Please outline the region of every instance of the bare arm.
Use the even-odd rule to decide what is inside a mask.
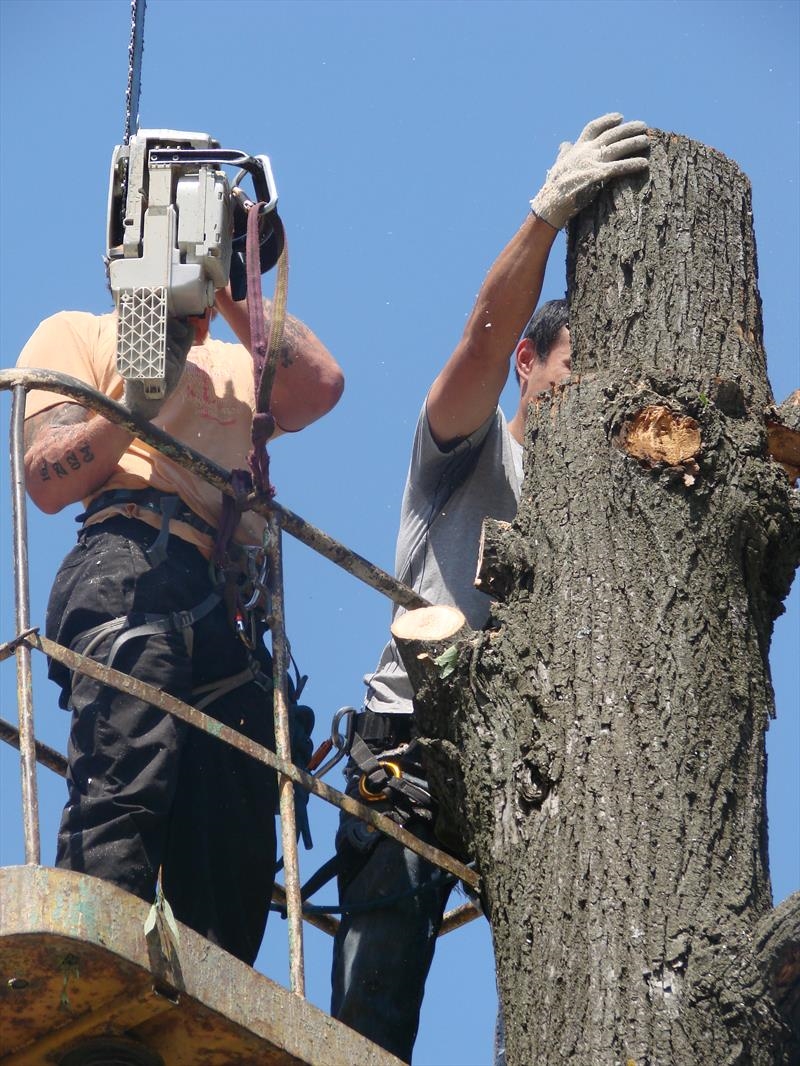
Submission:
[[[509,358],[539,299],[547,261],[557,230],[531,213],[495,261],[482,286],[459,343],[432,385],[427,402],[427,417],[432,434],[439,446],[467,436],[483,424],[495,409],[508,376]]]
[[[343,391],[344,377],[341,369],[329,351],[309,328],[298,319],[287,313],[271,399],[272,412],[280,429],[286,432],[298,431],[320,418],[335,406]],[[251,351],[250,329],[246,301],[233,302],[227,289],[217,291],[216,305],[242,344]],[[268,335],[271,319],[271,301],[263,300]]]
[[[427,403],[428,422],[435,440],[440,446],[469,435],[487,420],[495,408],[507,377],[510,356],[538,300],[549,252],[558,230],[591,201],[605,182],[646,170],[648,141],[645,123],[636,121],[623,124],[620,113],[608,113],[587,124],[575,144],[565,142],[539,193],[531,202],[532,212],[493,265],[483,285],[460,342],[432,386]]]
[[[26,420],[24,425],[25,471],[26,486],[31,499],[44,513],[53,514],[93,493],[107,481],[133,437],[131,433],[76,404],[63,403],[44,410]]]

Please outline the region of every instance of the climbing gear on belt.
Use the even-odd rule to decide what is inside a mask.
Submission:
[[[389,792],[387,788],[383,788],[373,792],[368,783],[369,779],[366,771],[361,774],[358,783],[358,789],[360,797],[366,801],[371,803],[380,802],[389,798]],[[402,777],[402,772],[398,763],[390,760],[377,760],[377,766],[382,769],[388,774],[390,778],[398,779]]]
[[[402,825],[414,816],[431,820],[431,795],[424,778],[410,774],[402,768],[401,759],[378,759],[356,732],[351,744],[350,755],[360,774],[358,781],[359,796],[371,803],[388,802],[392,807],[386,814]],[[402,754],[405,759],[418,742],[413,741]]]
[[[322,777],[349,753],[353,737],[357,715],[354,707],[342,707],[334,716],[332,723],[330,738],[325,740],[313,755],[309,763],[308,772],[313,772],[318,779]],[[336,752],[326,762],[322,762],[334,748]],[[345,721],[344,733],[340,733],[340,722]]]

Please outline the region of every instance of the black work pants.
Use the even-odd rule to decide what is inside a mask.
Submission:
[[[68,798],[58,835],[57,866],[101,877],[150,902],[160,869],[164,893],[177,919],[248,963],[255,961],[266,923],[275,871],[277,782],[273,771],[215,738],[141,701],[52,662],[49,675],[62,687],[61,705],[73,710],[69,747]],[[171,535],[167,558],[153,569],[146,554],[158,531],[134,519],[116,517],[85,530],[57,573],[48,608],[47,633],[51,638],[81,653],[88,644],[87,630],[124,615],[132,629],[143,615],[191,610],[213,591],[207,563],[193,546]],[[133,638],[122,645],[112,666],[192,704],[192,689],[243,671],[248,653],[231,628],[221,602],[193,626],[190,642],[184,630]],[[274,750],[271,693],[252,681],[208,705],[208,714]],[[110,633],[91,651],[91,657],[103,663],[118,633]],[[272,662],[262,646],[253,653],[269,678]]]
[[[331,1015],[406,1062],[410,1062],[418,1028],[423,995],[445,909],[453,882],[445,873],[394,840],[368,828],[353,815],[342,812],[336,843],[339,865],[339,901],[344,910],[333,943]],[[440,846],[429,824],[415,817],[405,827],[427,843]],[[423,773],[416,757],[407,767],[403,756],[387,755],[417,777]],[[358,798],[358,770],[350,764],[347,792]]]

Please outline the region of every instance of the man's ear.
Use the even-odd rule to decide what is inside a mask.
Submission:
[[[520,384],[524,392],[531,374],[532,369],[538,359],[538,355],[532,341],[528,338],[523,338],[519,343],[515,351],[515,367],[520,380]]]

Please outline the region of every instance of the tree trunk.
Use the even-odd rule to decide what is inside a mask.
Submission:
[[[615,183],[576,219],[569,232],[568,269],[573,376],[531,409],[527,432],[523,497],[512,529],[490,529],[486,586],[502,597],[484,633],[458,635],[453,673],[420,680],[416,704],[423,733],[461,755],[459,782],[448,767],[451,793],[463,803],[493,931],[510,1066],[668,1066],[797,1063],[799,1050],[800,893],[773,913],[767,862],[764,735],[774,704],[767,659],[772,629],[800,558],[800,508],[785,466],[768,454],[767,422],[778,423],[766,372],[749,183],[733,163],[709,148],[674,135],[654,133],[649,175]]]

